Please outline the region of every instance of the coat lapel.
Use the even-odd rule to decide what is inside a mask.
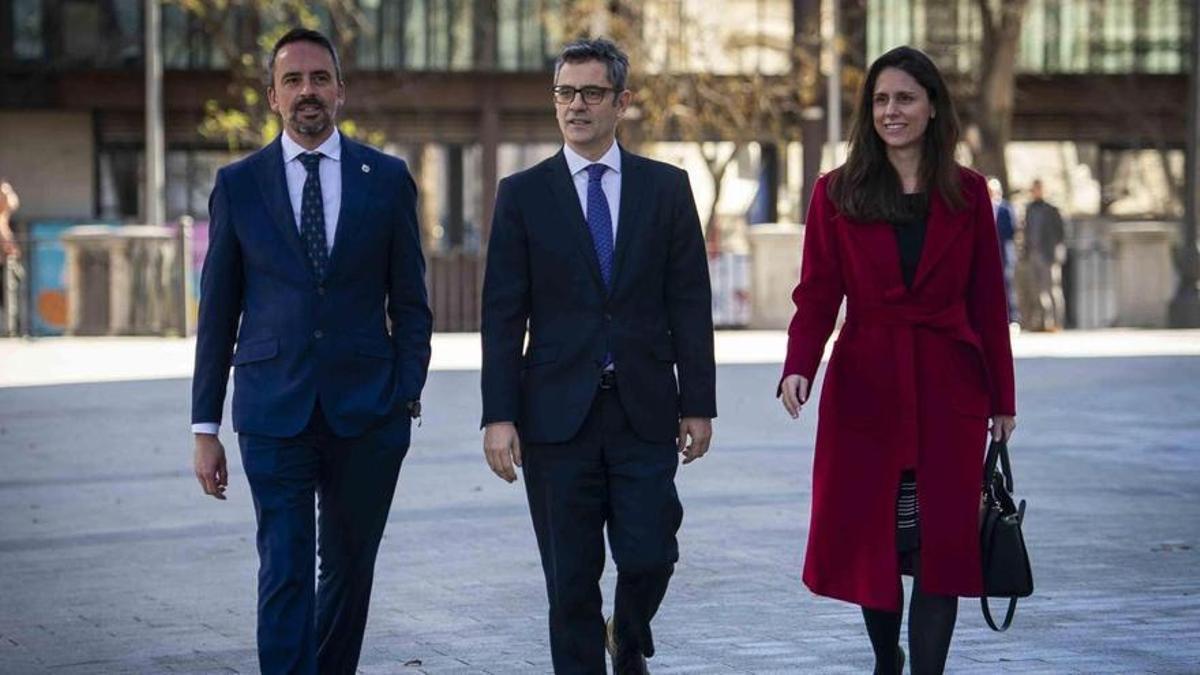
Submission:
[[[970,209],[964,208],[953,212],[939,195],[935,194],[930,201],[930,208],[924,244],[913,283],[913,289],[918,288],[949,249],[956,238],[966,229],[964,226],[970,215]]]
[[[548,182],[560,214],[566,218],[566,227],[572,234],[583,255],[595,283],[603,290],[604,286],[592,237],[579,202],[579,198],[567,166],[565,156],[561,150],[558,154],[550,160],[546,166],[550,175]]]
[[[649,188],[642,163],[639,157],[628,152],[621,148],[621,187],[619,213],[616,225],[617,229],[612,282],[613,290],[617,287],[624,264],[630,253],[631,243],[642,224],[647,211],[642,205]]]
[[[281,235],[298,258],[306,263],[304,267],[309,268],[288,193],[284,167],[281,140],[278,138],[263,150],[255,173],[266,207]]]
[[[335,234],[335,239],[330,258],[329,274],[332,275],[339,267],[339,261],[350,255],[346,250],[363,229],[362,215],[374,182],[373,177],[377,173],[376,168],[366,158],[366,154],[360,145],[343,135],[341,139],[341,149],[340,166],[342,182],[341,189],[341,202]]]

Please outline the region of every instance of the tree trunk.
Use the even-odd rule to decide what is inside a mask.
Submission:
[[[706,240],[710,252],[716,252],[720,250],[721,239],[717,209],[721,195],[723,178],[728,168],[732,163],[742,148],[742,143],[737,142],[728,156],[721,158],[720,143],[700,143],[700,149],[707,168],[713,181],[713,193],[709,215],[705,227]]]
[[[1009,186],[1005,149],[1012,136],[1012,120],[1014,107],[1016,62],[1022,23],[1028,0],[1006,0],[994,11],[989,0],[977,0],[984,28],[980,62],[981,75],[975,109],[975,123],[978,133],[972,144],[976,168],[985,175],[998,177],[1007,192]]]

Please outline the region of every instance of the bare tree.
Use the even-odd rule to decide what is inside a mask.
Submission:
[[[1021,29],[1028,0],[975,0],[982,21],[983,33],[980,44],[979,79],[974,98],[974,123],[977,133],[968,135],[977,168],[983,174],[997,176],[1007,190],[1008,176],[1005,149],[1011,138],[1016,82],[1016,65]]]

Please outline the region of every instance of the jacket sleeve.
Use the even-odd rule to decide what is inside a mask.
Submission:
[[[675,353],[680,397],[680,417],[716,418],[715,369],[711,287],[708,270],[708,260],[703,234],[687,174],[680,171],[672,218],[672,228],[665,287],[665,300],[669,328]]]
[[[389,259],[387,312],[391,323],[392,339],[397,357],[397,378],[393,405],[402,405],[419,400],[426,380],[431,353],[432,313],[429,306],[425,281],[425,261],[422,253],[416,206],[418,197],[415,183],[405,164],[401,160],[398,190],[398,205]]]
[[[209,202],[209,245],[202,268],[195,359],[192,387],[192,423],[221,423],[232,355],[242,310],[243,270],[240,244],[233,226],[225,170],[218,171]]]
[[[482,366],[481,370],[482,414],[481,426],[497,422],[516,422],[520,408],[520,383],[521,353],[530,311],[530,275],[526,234],[513,193],[511,178],[499,183],[487,253],[482,298],[481,321]]]
[[[1015,383],[1011,344],[1007,315],[1007,303],[997,235],[991,206],[982,176],[970,174],[972,203],[974,236],[973,256],[966,300],[970,324],[981,340],[990,383],[991,415],[1015,415]]]
[[[796,308],[788,329],[788,343],[782,378],[795,374],[802,375],[812,383],[824,352],[825,345],[833,329],[845,293],[845,289],[834,223],[834,210],[827,194],[829,175],[819,178],[814,186],[807,216],[805,221],[803,251],[799,282],[791,295]]]

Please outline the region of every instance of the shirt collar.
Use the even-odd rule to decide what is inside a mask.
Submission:
[[[619,144],[615,140],[600,159],[594,162],[577,153],[565,144],[563,150],[568,166],[569,173],[573,176],[584,170],[592,164],[603,164],[619,175],[621,171],[621,160]]]
[[[330,159],[340,161],[341,140],[339,132],[335,126],[333,133],[319,146],[313,152],[317,152]],[[281,137],[283,155],[285,163],[294,160],[301,154],[310,152],[291,139],[287,132],[282,132]]]

